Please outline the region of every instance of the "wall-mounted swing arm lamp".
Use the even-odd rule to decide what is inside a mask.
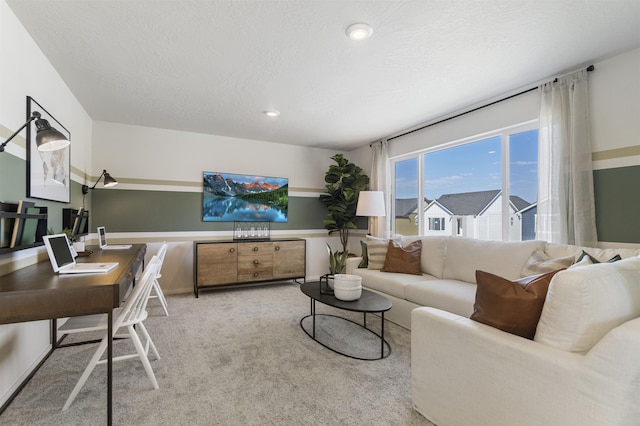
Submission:
[[[24,124],[5,141],[0,146],[0,152],[4,152],[6,145],[28,125],[35,120],[36,129],[36,143],[38,151],[55,151],[67,147],[70,143],[66,136],[51,126],[47,120],[41,118],[41,113],[34,111],[28,121]]]
[[[114,186],[118,184],[117,180],[110,175],[105,169],[99,177],[95,183],[92,187],[85,185],[82,186],[82,191],[83,195],[87,194],[90,189],[93,190],[97,185],[102,177],[104,176],[104,184],[103,182],[104,187],[110,187]]]

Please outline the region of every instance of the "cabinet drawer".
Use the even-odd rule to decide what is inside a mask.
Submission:
[[[237,274],[239,282],[248,281],[265,280],[273,278],[273,257],[269,254],[259,255],[253,254],[255,255],[238,256],[238,263]]]
[[[267,255],[271,256],[273,249],[273,242],[247,242],[245,243],[238,243],[238,255],[240,256],[263,255]]]

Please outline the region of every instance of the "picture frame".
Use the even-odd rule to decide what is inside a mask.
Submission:
[[[26,151],[27,159],[26,175],[27,197],[66,203],[70,203],[70,179],[71,175],[70,164],[70,146],[54,151],[42,152],[37,149],[36,140],[36,128],[34,119],[27,127]],[[47,120],[51,126],[66,136],[68,140],[71,140],[70,132],[43,107],[31,97],[27,95],[27,120],[31,117],[32,111],[38,111],[41,115],[41,119]]]
[[[202,221],[206,222],[288,222],[288,178],[258,175],[237,174],[222,172],[215,172],[203,171]]]

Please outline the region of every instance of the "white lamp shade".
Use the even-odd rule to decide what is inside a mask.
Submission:
[[[385,216],[385,208],[383,191],[360,191],[357,205],[356,214],[358,216]]]

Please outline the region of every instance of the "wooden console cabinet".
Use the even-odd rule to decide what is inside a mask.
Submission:
[[[218,241],[194,242],[194,291],[196,298],[202,288],[270,281],[305,278],[306,250],[306,241],[302,239],[272,239],[267,241]]]

